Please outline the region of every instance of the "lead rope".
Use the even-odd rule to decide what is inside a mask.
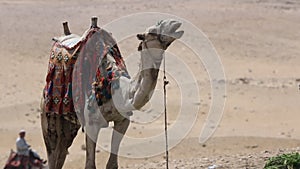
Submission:
[[[164,121],[165,129],[164,127],[165,137],[165,147],[166,163],[166,169],[169,169],[169,156],[168,145],[168,141],[167,124],[168,126],[167,119],[167,114],[166,97],[167,93],[166,92],[166,86],[167,86],[169,82],[166,77],[165,66],[166,68],[165,60],[165,56],[164,56],[163,57],[163,82],[164,98],[164,111],[165,117]],[[160,39],[160,37],[158,37],[158,39],[161,43],[162,45],[163,43]],[[145,47],[148,49],[147,45],[148,44],[144,43]],[[168,46],[163,46],[164,51],[167,47]],[[149,41],[148,39],[147,43]],[[151,39],[154,40],[156,39]],[[146,42],[145,40],[144,42]],[[163,54],[164,55],[164,52]]]
[[[165,151],[166,155],[166,169],[169,169],[169,157],[168,144],[168,140],[167,125],[168,125],[167,120],[167,114],[166,97],[167,93],[166,92],[166,86],[167,86],[169,82],[166,77],[165,68],[165,58],[163,55],[163,81],[164,85],[163,83],[164,93],[164,109],[165,119],[164,123],[165,127],[164,131],[165,133],[165,137],[166,153]]]

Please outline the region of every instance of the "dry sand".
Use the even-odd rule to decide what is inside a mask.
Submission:
[[[197,121],[192,130],[182,142],[170,151],[171,168],[206,168],[211,165],[216,165],[220,168],[262,168],[267,157],[285,151],[299,151],[300,142],[299,113],[300,93],[298,88],[300,67],[297,65],[300,61],[300,2],[296,0],[200,0],[150,2],[145,0],[103,1],[90,0],[84,2],[77,0],[72,2],[66,1],[16,0],[0,0],[0,7],[1,18],[0,23],[0,118],[0,167],[4,165],[11,148],[15,149],[15,141],[18,132],[22,127],[28,131],[27,140],[42,156],[46,156],[40,128],[39,109],[39,101],[44,84],[49,52],[51,44],[51,38],[62,33],[61,21],[69,20],[72,33],[82,34],[89,25],[91,16],[98,16],[100,25],[129,14],[148,11],[169,13],[187,19],[203,31],[212,42],[220,56],[225,70],[227,87],[226,102],[223,117],[214,135],[204,145],[198,143],[198,136],[210,106],[210,86],[207,74],[201,62],[194,62],[190,60],[188,55],[179,55],[192,70],[199,73],[197,79],[202,99],[194,102],[200,104]],[[85,152],[80,148],[84,142],[84,135],[80,132],[71,148],[64,167],[70,169],[79,169],[84,167]],[[140,159],[120,158],[120,168],[164,168],[164,154],[153,157]],[[127,135],[137,137],[145,137],[163,131],[154,125],[131,124]],[[119,43],[120,48],[125,58],[127,54],[136,49],[138,43],[133,37],[130,43]],[[169,110],[173,112],[178,111],[175,96],[174,86],[170,86],[169,101]],[[97,155],[97,168],[104,168],[108,155],[105,151],[100,149]],[[175,53],[182,53],[181,49],[175,48],[179,44],[174,44],[169,50]],[[175,123],[176,113],[170,113],[170,124]],[[162,117],[155,122],[163,128]],[[170,67],[179,65],[167,65]]]

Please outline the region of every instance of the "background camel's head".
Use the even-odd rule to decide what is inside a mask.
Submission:
[[[157,39],[161,46],[163,50],[166,50],[169,45],[175,40],[181,38],[182,34],[183,36],[184,31],[177,31],[179,27],[180,27],[182,23],[173,19],[168,19],[166,20],[162,20],[155,25],[148,28],[144,34],[138,34],[137,37],[138,39],[144,41],[148,41],[150,44],[150,41]],[[154,42],[151,44],[155,46],[155,42]]]

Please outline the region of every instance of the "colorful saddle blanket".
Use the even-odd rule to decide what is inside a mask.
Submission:
[[[111,85],[110,81],[112,80],[116,73],[104,70],[101,66],[101,61],[109,54],[114,58],[119,69],[126,72],[126,67],[116,42],[112,37],[111,34],[100,28],[90,28],[81,38],[77,36],[69,37],[67,36],[56,39],[51,50],[47,75],[46,78],[46,85],[44,89],[45,111],[48,112],[52,112],[58,114],[64,114],[73,113],[77,111],[83,112],[84,106],[87,99],[94,95],[100,105],[110,99],[111,97],[110,89]],[[92,92],[92,84],[97,84],[97,92]]]
[[[4,167],[4,169],[18,169],[23,168],[25,169],[35,167],[42,168],[43,165],[41,160],[38,160],[36,159],[32,156],[27,157],[29,156],[18,155],[15,151],[11,150],[10,154],[8,158]]]

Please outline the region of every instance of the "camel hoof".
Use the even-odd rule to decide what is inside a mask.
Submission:
[[[109,162],[106,166],[106,169],[118,169],[118,164],[114,163],[110,164]]]

